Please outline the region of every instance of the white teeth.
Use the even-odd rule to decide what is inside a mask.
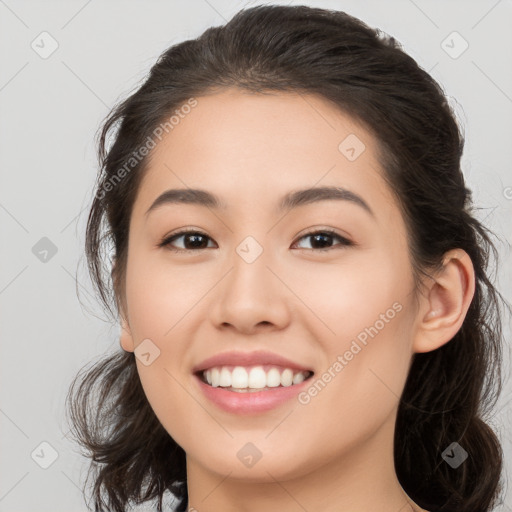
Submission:
[[[293,373],[291,369],[285,369],[281,375],[281,385],[285,387],[292,385],[293,381]]]
[[[217,387],[219,386],[220,378],[220,373],[218,368],[212,368],[211,373],[211,384],[213,387]]]
[[[298,384],[304,381],[305,379],[304,375],[302,373],[298,373],[293,376],[293,381],[292,379],[293,384]]]
[[[276,387],[280,386],[281,382],[280,381],[280,371],[275,368],[271,368],[267,374],[267,387]]]
[[[265,372],[261,366],[257,366],[259,367],[254,367],[250,370],[248,383],[248,387],[257,389],[258,388],[265,388],[266,384],[267,377]]]
[[[248,374],[246,369],[242,367],[235,367],[232,372],[232,379],[231,386],[237,388],[248,388]]]
[[[310,372],[304,371],[298,371],[287,368],[282,371],[275,367],[271,368],[266,372],[262,366],[256,366],[248,368],[240,366],[233,367],[214,367],[207,370],[203,371],[203,376],[206,382],[213,387],[233,388],[233,390],[250,389],[258,389],[273,388],[281,386],[286,387],[303,382],[310,374]]]
[[[222,387],[228,387],[232,385],[232,378],[231,373],[228,369],[224,368],[222,368],[220,372],[219,382],[219,386]]]

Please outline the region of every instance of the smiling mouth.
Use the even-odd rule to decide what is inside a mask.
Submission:
[[[237,366],[217,366],[200,371],[195,374],[203,383],[209,386],[221,388],[225,390],[240,393],[246,393],[268,391],[278,388],[289,387],[299,384],[313,376],[313,372],[306,370],[299,370],[271,365],[257,365],[249,367]]]

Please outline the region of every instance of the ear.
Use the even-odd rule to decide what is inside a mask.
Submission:
[[[446,253],[443,259],[442,268],[433,277],[432,282],[428,283],[426,293],[421,297],[417,327],[413,344],[413,351],[418,353],[433,351],[451,340],[459,330],[462,325],[474,295],[475,287],[475,280],[473,264],[468,254],[460,249],[455,249]]]
[[[131,330],[125,316],[124,307],[118,303],[118,307],[120,310],[120,319],[121,329],[120,340],[120,344],[123,349],[128,352],[134,352],[134,344],[132,335]],[[117,261],[118,260],[114,259],[112,268],[111,275],[114,285],[117,285],[117,281],[116,268]]]
[[[121,325],[120,344],[123,349],[128,352],[134,352],[134,348],[135,350],[133,339],[130,328],[123,316],[121,316]]]

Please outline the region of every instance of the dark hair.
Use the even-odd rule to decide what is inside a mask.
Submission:
[[[258,93],[274,91],[316,94],[361,123],[378,141],[379,158],[406,222],[416,284],[420,275],[436,270],[446,252],[457,247],[469,253],[476,275],[476,291],[462,326],[450,342],[431,352],[415,354],[400,402],[396,424],[394,448],[395,467],[401,486],[418,505],[431,511],[490,511],[501,488],[502,450],[496,434],[484,421],[501,392],[501,349],[502,337],[500,307],[505,301],[493,285],[488,274],[490,256],[498,258],[488,230],[476,219],[460,166],[464,140],[447,99],[438,83],[412,59],[395,39],[343,12],[309,7],[265,5],[242,10],[224,26],[208,28],[200,37],[172,46],[161,55],[138,90],[115,107],[104,122],[99,139],[100,170],[86,230],[86,253],[90,273],[100,298],[114,318],[124,307],[124,282],[131,210],[150,155],[126,167],[169,117],[192,98],[233,87]],[[160,512],[164,492],[169,491],[181,499],[180,511],[187,503],[185,453],[160,424],[146,398],[137,373],[134,353],[119,351],[77,375],[67,395],[76,440],[88,450],[92,468],[96,470],[93,493],[96,510],[104,506],[119,512],[131,501],[138,503],[157,498]],[[442,459],[442,452],[455,441],[469,452],[469,458],[455,470]],[[107,138],[115,131],[112,145],[107,151]],[[115,258],[105,263],[109,247]]]

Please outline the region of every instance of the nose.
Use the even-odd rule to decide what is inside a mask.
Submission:
[[[275,264],[270,266],[264,251],[255,261],[249,262],[235,253],[232,266],[221,282],[217,285],[211,315],[211,319],[217,328],[225,330],[231,328],[241,333],[248,334],[253,334],[261,330],[267,331],[286,328],[290,320],[290,299],[294,296],[283,282],[283,277],[279,276],[279,270]]]

